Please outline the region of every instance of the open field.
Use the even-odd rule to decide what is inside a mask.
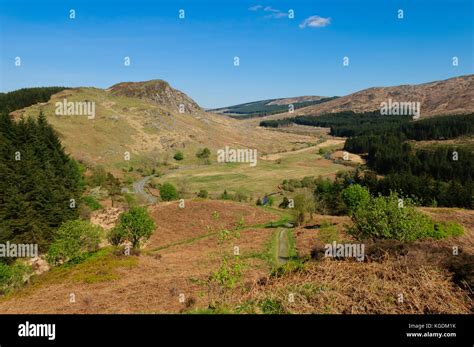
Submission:
[[[229,192],[242,191],[256,198],[265,194],[277,191],[278,187],[284,179],[300,179],[306,176],[317,176],[333,177],[337,171],[349,170],[346,166],[334,163],[317,153],[320,148],[339,148],[343,146],[344,140],[336,138],[329,138],[316,146],[310,146],[297,150],[265,155],[259,159],[256,166],[252,167],[247,163],[213,163],[209,165],[203,165],[180,168],[176,170],[170,170],[155,181],[162,183],[170,182],[178,186],[181,181],[185,183],[187,192],[197,192],[201,189],[207,189],[212,196],[220,194],[225,190]]]

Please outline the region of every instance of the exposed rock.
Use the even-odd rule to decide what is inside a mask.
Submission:
[[[46,260],[45,261],[44,256],[38,256],[29,260],[29,263],[33,270],[34,274],[38,275],[42,273],[46,272],[50,270],[50,266]]]
[[[201,109],[197,103],[185,94],[180,91],[173,88],[165,81],[157,79],[143,82],[124,82],[114,85],[107,90],[114,95],[120,95],[124,96],[150,100],[159,105],[179,112],[180,105],[183,105],[184,109],[184,113],[189,113],[193,114],[201,111]]]

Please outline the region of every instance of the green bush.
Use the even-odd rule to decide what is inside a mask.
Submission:
[[[370,198],[370,193],[366,188],[361,186],[357,184],[353,184],[348,187],[341,192],[342,199],[346,205],[350,215],[355,211],[356,211],[359,206],[363,206],[369,202]]]
[[[399,197],[396,193],[392,193],[387,197],[385,196],[371,197],[365,205],[359,206],[352,215],[353,226],[348,231],[360,240],[367,239],[393,239],[401,241],[413,241],[419,239],[431,238],[440,239],[451,235],[455,236],[463,233],[462,227],[455,223],[435,223],[426,215],[416,210],[413,201],[408,198],[404,198],[401,202]]]
[[[275,299],[271,299],[267,298],[260,302],[259,305],[261,309],[264,314],[283,314],[287,313],[282,304],[279,300]]]
[[[121,214],[120,217],[119,222],[115,228],[115,235],[121,235],[123,239],[131,242],[134,249],[140,247],[140,243],[146,241],[152,234],[156,227],[155,223],[148,213],[146,209],[141,207],[135,207],[126,212]]]
[[[22,263],[16,263],[9,265],[0,262],[0,295],[5,294],[12,290],[16,289],[20,287],[24,284],[26,278],[32,271],[31,267],[26,265]]]
[[[172,184],[167,182],[162,185],[159,190],[160,192],[160,196],[163,201],[170,201],[175,200],[178,198],[178,194],[176,189]]]
[[[285,209],[289,207],[290,203],[289,199],[285,196],[282,201],[279,205],[279,208]]]
[[[98,210],[103,208],[103,206],[92,196],[86,196],[82,199],[84,203],[84,204],[89,207],[92,211]]]
[[[314,196],[310,192],[306,190],[298,194],[294,198],[294,208],[292,209],[292,213],[295,221],[299,226],[305,222],[306,214],[309,214],[311,219],[313,218],[313,214],[315,211],[315,205]]]
[[[123,230],[123,229],[115,227],[109,231],[107,235],[107,239],[111,245],[118,246],[123,243],[126,239],[126,235]]]
[[[198,192],[197,196],[201,198],[207,199],[208,197],[208,191],[204,189],[202,189]]]
[[[174,154],[173,158],[178,161],[180,161],[184,159],[184,155],[183,152],[179,151],[178,151]]]
[[[211,153],[209,148],[205,147],[207,148],[202,149],[197,152],[196,157],[200,159],[209,159]]]
[[[103,167],[102,166],[98,166],[94,168],[93,167],[91,175],[85,180],[90,187],[105,186],[107,179],[107,173]]]
[[[442,222],[440,223],[434,223],[433,232],[429,235],[428,236],[436,239],[440,239],[445,238],[451,236],[459,236],[463,234],[464,230],[462,226],[457,223],[453,222]]]
[[[55,265],[74,260],[76,258],[80,257],[84,254],[97,250],[99,246],[103,232],[103,229],[99,226],[94,225],[87,221],[81,220],[72,220],[63,223],[57,231],[54,242],[50,246],[47,256],[47,259],[50,264]]]

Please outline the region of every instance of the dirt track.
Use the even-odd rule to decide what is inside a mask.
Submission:
[[[144,188],[146,184],[150,179],[154,177],[154,175],[150,175],[150,176],[143,177],[142,179],[133,183],[133,189],[135,194],[139,195],[144,197],[149,204],[153,204],[157,202],[157,198],[147,193],[144,189]]]

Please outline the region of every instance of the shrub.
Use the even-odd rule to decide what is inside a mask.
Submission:
[[[204,189],[202,189],[198,192],[197,196],[201,198],[205,198],[204,199],[208,198],[208,191]]]
[[[338,215],[345,214],[347,210],[346,206],[341,196],[341,192],[344,187],[340,180],[336,175],[336,181],[332,181],[328,178],[322,178],[320,175],[315,181],[315,186],[314,195],[315,199],[316,209],[319,213],[325,214],[329,214]]]
[[[306,214],[309,213],[312,220],[312,215],[315,211],[315,204],[313,195],[307,191],[296,195],[294,199],[294,208],[292,212],[294,216],[295,222],[299,225],[304,224]]]
[[[418,239],[431,238],[440,239],[452,235],[457,235],[462,234],[462,227],[454,223],[435,223],[426,215],[416,210],[413,201],[408,198],[403,199],[403,205],[400,204],[399,196],[392,192],[388,197],[384,196],[372,197],[369,200],[363,207],[356,209],[352,216],[353,225],[349,230],[350,233],[359,239],[393,239],[401,241],[413,241]]]
[[[290,203],[289,199],[285,196],[282,201],[279,205],[279,208],[281,208],[285,209],[289,207]]]
[[[102,166],[98,166],[93,169],[91,174],[86,180],[87,183],[90,187],[105,186],[107,179],[107,173],[103,167]]]
[[[173,158],[178,161],[180,161],[184,159],[184,155],[183,152],[179,151],[178,151],[174,154]]]
[[[211,153],[209,148],[205,147],[207,148],[202,149],[197,152],[196,157],[200,159],[209,159]]]
[[[170,201],[175,200],[178,198],[178,194],[176,189],[172,184],[167,182],[168,183],[164,183],[160,188],[160,196],[163,201]]]
[[[102,209],[103,207],[97,200],[97,199],[92,196],[88,195],[90,196],[86,196],[82,199],[85,205],[89,207],[91,211]]]
[[[135,195],[130,193],[124,193],[124,195],[123,195],[128,207],[130,208],[134,207],[138,205],[137,199]]]
[[[264,314],[283,314],[287,313],[282,304],[279,300],[267,298],[260,302],[259,305],[261,309]]]
[[[63,223],[57,231],[54,242],[51,245],[47,255],[47,259],[50,264],[55,265],[73,260],[82,256],[87,253],[97,250],[99,246],[103,232],[102,227],[94,225],[87,221],[81,220],[72,220]]]
[[[123,239],[130,241],[132,244],[133,248],[139,248],[141,242],[146,241],[151,235],[156,227],[155,223],[148,213],[145,208],[138,207],[134,207],[127,212],[121,214],[119,222],[116,227],[115,235],[123,235]]]
[[[107,235],[107,239],[111,245],[118,246],[121,244],[126,240],[126,236],[122,229],[120,228],[114,227],[109,231]]]
[[[358,207],[363,206],[369,202],[370,198],[370,193],[366,188],[361,186],[357,184],[353,184],[348,187],[341,192],[342,198],[350,214],[357,210]]]
[[[92,214],[92,211],[87,205],[81,204],[78,211],[79,213],[79,218],[85,220],[89,220]]]
[[[439,223],[434,223],[434,228],[430,230],[434,231],[427,236],[437,239],[440,239],[445,238],[451,236],[459,236],[463,234],[464,230],[462,226],[457,223],[453,222],[443,222]]]
[[[32,271],[31,267],[28,266],[22,263],[16,263],[9,265],[0,262],[0,295],[5,294],[12,290],[16,289],[22,286],[26,278]]]
[[[220,198],[224,200],[227,200],[231,198],[227,191],[228,190],[223,190],[225,191],[221,194]]]
[[[124,177],[124,183],[127,185],[132,185],[134,182],[134,178],[132,176],[128,175]]]
[[[208,288],[207,288],[210,306],[216,306],[216,304],[229,301],[229,297],[234,289],[238,286],[242,279],[242,275],[243,265],[239,257],[230,257],[224,256],[218,269],[212,272],[208,278],[207,283]]]
[[[304,188],[310,188],[312,191],[315,187],[314,177],[309,176],[305,176],[301,181],[301,186]]]

